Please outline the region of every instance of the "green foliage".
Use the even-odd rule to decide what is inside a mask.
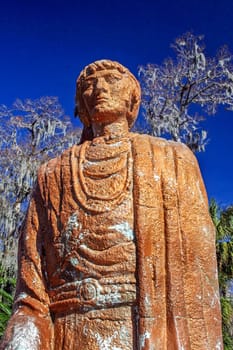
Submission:
[[[223,329],[223,334],[224,350],[232,350],[233,348],[233,339],[231,330],[232,326],[233,318],[233,304],[232,300],[229,299],[224,297],[221,297],[221,304]]]
[[[8,272],[0,265],[0,337],[2,336],[5,330],[8,321],[11,315],[12,308],[13,302],[13,296],[16,283],[16,279],[9,276]]]
[[[2,336],[6,327],[6,325],[10,317],[12,308],[13,300],[13,296],[2,289],[0,289],[0,296],[2,300],[0,303],[0,336]]]
[[[210,213],[213,221],[216,228],[216,249],[218,269],[220,294],[221,296],[222,322],[223,337],[224,347],[225,350],[233,350],[233,305],[232,292],[233,291],[229,292],[229,281],[233,279],[233,205],[225,209],[221,209],[213,199],[210,204]]]
[[[210,213],[213,221],[216,228],[216,250],[218,267],[220,290],[221,296],[225,297],[227,293],[229,280],[233,279],[233,205],[225,209],[220,209],[216,202],[213,199],[210,204]]]

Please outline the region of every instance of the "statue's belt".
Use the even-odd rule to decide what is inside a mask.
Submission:
[[[53,312],[61,312],[69,310],[74,310],[87,311],[91,309],[106,308],[124,305],[133,305],[136,300],[136,286],[135,279],[124,282],[115,280],[115,278],[105,278],[98,280],[92,278],[88,278],[81,281],[77,281],[65,284],[49,291],[48,292],[50,299],[50,310]]]

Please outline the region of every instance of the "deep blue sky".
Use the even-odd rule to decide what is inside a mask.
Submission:
[[[9,105],[17,98],[36,98],[47,95],[58,96],[67,114],[73,115],[75,86],[76,77],[84,66],[97,59],[107,58],[119,61],[130,69],[133,73],[137,75],[137,66],[149,63],[161,63],[163,59],[172,54],[169,44],[178,36],[187,31],[192,30],[194,34],[204,34],[207,50],[207,55],[214,55],[220,46],[227,44],[233,53],[233,0],[197,0],[193,1],[183,0],[170,1],[166,0],[149,0],[140,1],[120,0],[116,1],[68,0],[43,0],[37,1],[27,0],[9,0],[1,3],[0,20],[0,75],[1,79],[0,102]],[[210,141],[205,153],[198,155],[201,168],[210,199],[214,196],[221,205],[233,204],[233,171],[232,150],[233,112],[226,113],[221,111],[217,116],[209,118],[207,125]]]

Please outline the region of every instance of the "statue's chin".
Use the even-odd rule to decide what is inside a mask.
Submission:
[[[100,108],[96,108],[94,112],[91,117],[91,121],[95,123],[111,123],[117,121],[118,118],[124,116],[122,115],[126,115],[126,113],[122,111],[117,111],[112,109]]]

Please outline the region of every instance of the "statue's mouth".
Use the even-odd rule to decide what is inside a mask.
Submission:
[[[102,96],[96,98],[96,102],[107,102],[110,100],[106,97],[100,97]]]

